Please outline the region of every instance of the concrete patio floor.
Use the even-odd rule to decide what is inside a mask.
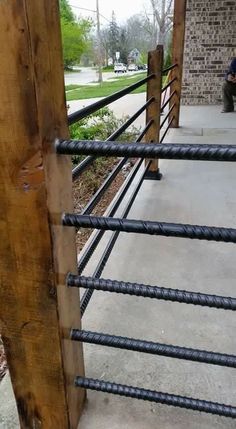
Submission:
[[[222,295],[235,296],[236,260],[236,247],[232,244],[207,242],[177,238],[155,237],[122,233],[119,238],[103,274],[104,278],[122,280]],[[183,346],[235,354],[236,350],[235,329],[235,316],[233,312],[118,295],[100,292],[95,292],[83,320],[84,329]],[[160,167],[164,179],[159,182],[145,180],[128,218],[236,227],[236,194],[235,190],[236,172],[235,164],[214,162],[160,161]],[[90,377],[228,404],[236,405],[236,372],[232,369],[185,361],[90,345],[85,345],[86,376]],[[80,429],[195,429],[234,429],[236,424],[233,420],[177,408],[134,400],[96,392],[88,392],[88,402],[80,424]],[[221,115],[220,106],[186,107],[181,110],[181,128],[170,131],[164,142],[193,143],[223,143],[235,144],[236,134],[236,114]],[[110,234],[106,232],[106,237],[86,270],[86,274],[92,274]]]
[[[235,297],[236,259],[236,247],[232,244],[208,242],[175,238],[155,237],[121,233],[102,277]],[[236,354],[235,316],[233,312],[99,292],[95,292],[83,320],[83,329],[220,352]],[[177,161],[160,161],[160,168],[163,175],[162,181],[145,181],[142,186],[128,218],[232,227],[236,228],[236,166],[232,163]],[[90,345],[85,345],[86,376],[94,378],[228,404],[236,406],[236,373],[234,369],[197,363]],[[88,400],[79,427],[81,429],[232,429],[236,426],[233,420],[191,411],[95,392],[88,392]],[[220,115],[220,106],[186,106],[181,109],[181,128],[169,132],[164,142],[183,143],[211,143],[236,144],[236,113]],[[111,234],[107,232],[84,273],[91,275]],[[10,421],[5,415],[6,411],[0,401],[0,429],[18,428],[14,410]],[[2,388],[9,389],[9,382],[0,384],[0,399]],[[13,397],[9,398],[9,402],[14,405]]]

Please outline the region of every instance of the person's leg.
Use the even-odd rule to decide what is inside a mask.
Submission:
[[[236,95],[236,84],[230,83],[232,82],[225,81],[222,88],[223,92],[223,105],[224,103],[223,111],[226,112],[231,112],[234,110],[234,106],[233,95]]]

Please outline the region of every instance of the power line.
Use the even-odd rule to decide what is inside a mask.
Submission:
[[[83,10],[92,12],[96,13],[96,10],[89,9],[82,7],[71,5],[70,6],[74,8]]]
[[[83,10],[91,12],[96,13],[96,10],[94,10],[86,8],[73,5],[69,5],[73,8]],[[99,14],[100,16],[108,22],[110,23],[110,20],[100,13]]]

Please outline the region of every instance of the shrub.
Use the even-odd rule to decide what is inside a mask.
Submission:
[[[117,119],[113,112],[106,107],[101,109],[95,113],[77,123],[70,126],[70,135],[72,139],[79,140],[105,140],[127,120],[129,116],[124,116],[120,119]],[[130,141],[134,140],[139,133],[139,128],[132,126],[129,130],[123,133],[117,140],[122,141]],[[77,165],[85,156],[80,155],[78,156],[73,156],[72,158],[73,164]]]

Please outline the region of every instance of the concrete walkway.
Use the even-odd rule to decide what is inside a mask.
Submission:
[[[121,234],[103,274],[104,278],[115,279],[236,297],[235,281],[236,275],[236,246],[231,244],[208,242],[175,238],[155,237],[132,234]],[[236,354],[235,325],[235,314],[231,312],[139,298],[95,292],[83,320],[83,328],[89,330],[214,351]],[[177,161],[161,161],[160,166],[163,176],[162,182],[145,181],[128,218],[236,227],[236,166],[230,163]],[[86,376],[197,398],[236,405],[236,371],[232,369],[131,352],[89,345],[85,349]],[[94,392],[88,392],[88,401],[79,428],[86,429],[236,429],[233,420],[161,405]],[[226,143],[235,144],[236,134],[236,114],[220,115],[220,106],[202,107],[182,107],[180,129],[171,131],[166,138],[165,142],[200,143]],[[8,423],[1,393],[9,388],[9,380],[0,384],[0,429],[11,429],[18,426],[12,416],[12,423]],[[106,232],[105,237],[84,273],[91,275],[99,259],[110,234]],[[14,416],[14,401],[9,392],[9,405]]]
[[[232,244],[195,241],[184,239],[145,236],[125,233],[120,236],[102,277],[216,294],[235,296],[236,260],[236,247]],[[235,329],[235,316],[233,312],[110,294],[95,292],[83,321],[84,329],[183,346],[235,354],[236,350]],[[235,164],[180,161],[161,161],[160,166],[164,176],[161,182],[145,181],[128,218],[236,227],[236,196],[235,189],[236,173]],[[148,355],[96,346],[88,345],[84,347],[87,376],[196,398],[236,405],[236,372],[232,369]],[[79,429],[234,429],[236,424],[233,420],[161,405],[94,392],[88,392],[88,402]],[[202,143],[235,143],[236,133],[235,125],[236,114],[221,115],[219,106],[207,107],[183,107],[181,128],[170,132],[165,142]],[[102,252],[102,245],[88,267],[87,274],[92,274]]]

